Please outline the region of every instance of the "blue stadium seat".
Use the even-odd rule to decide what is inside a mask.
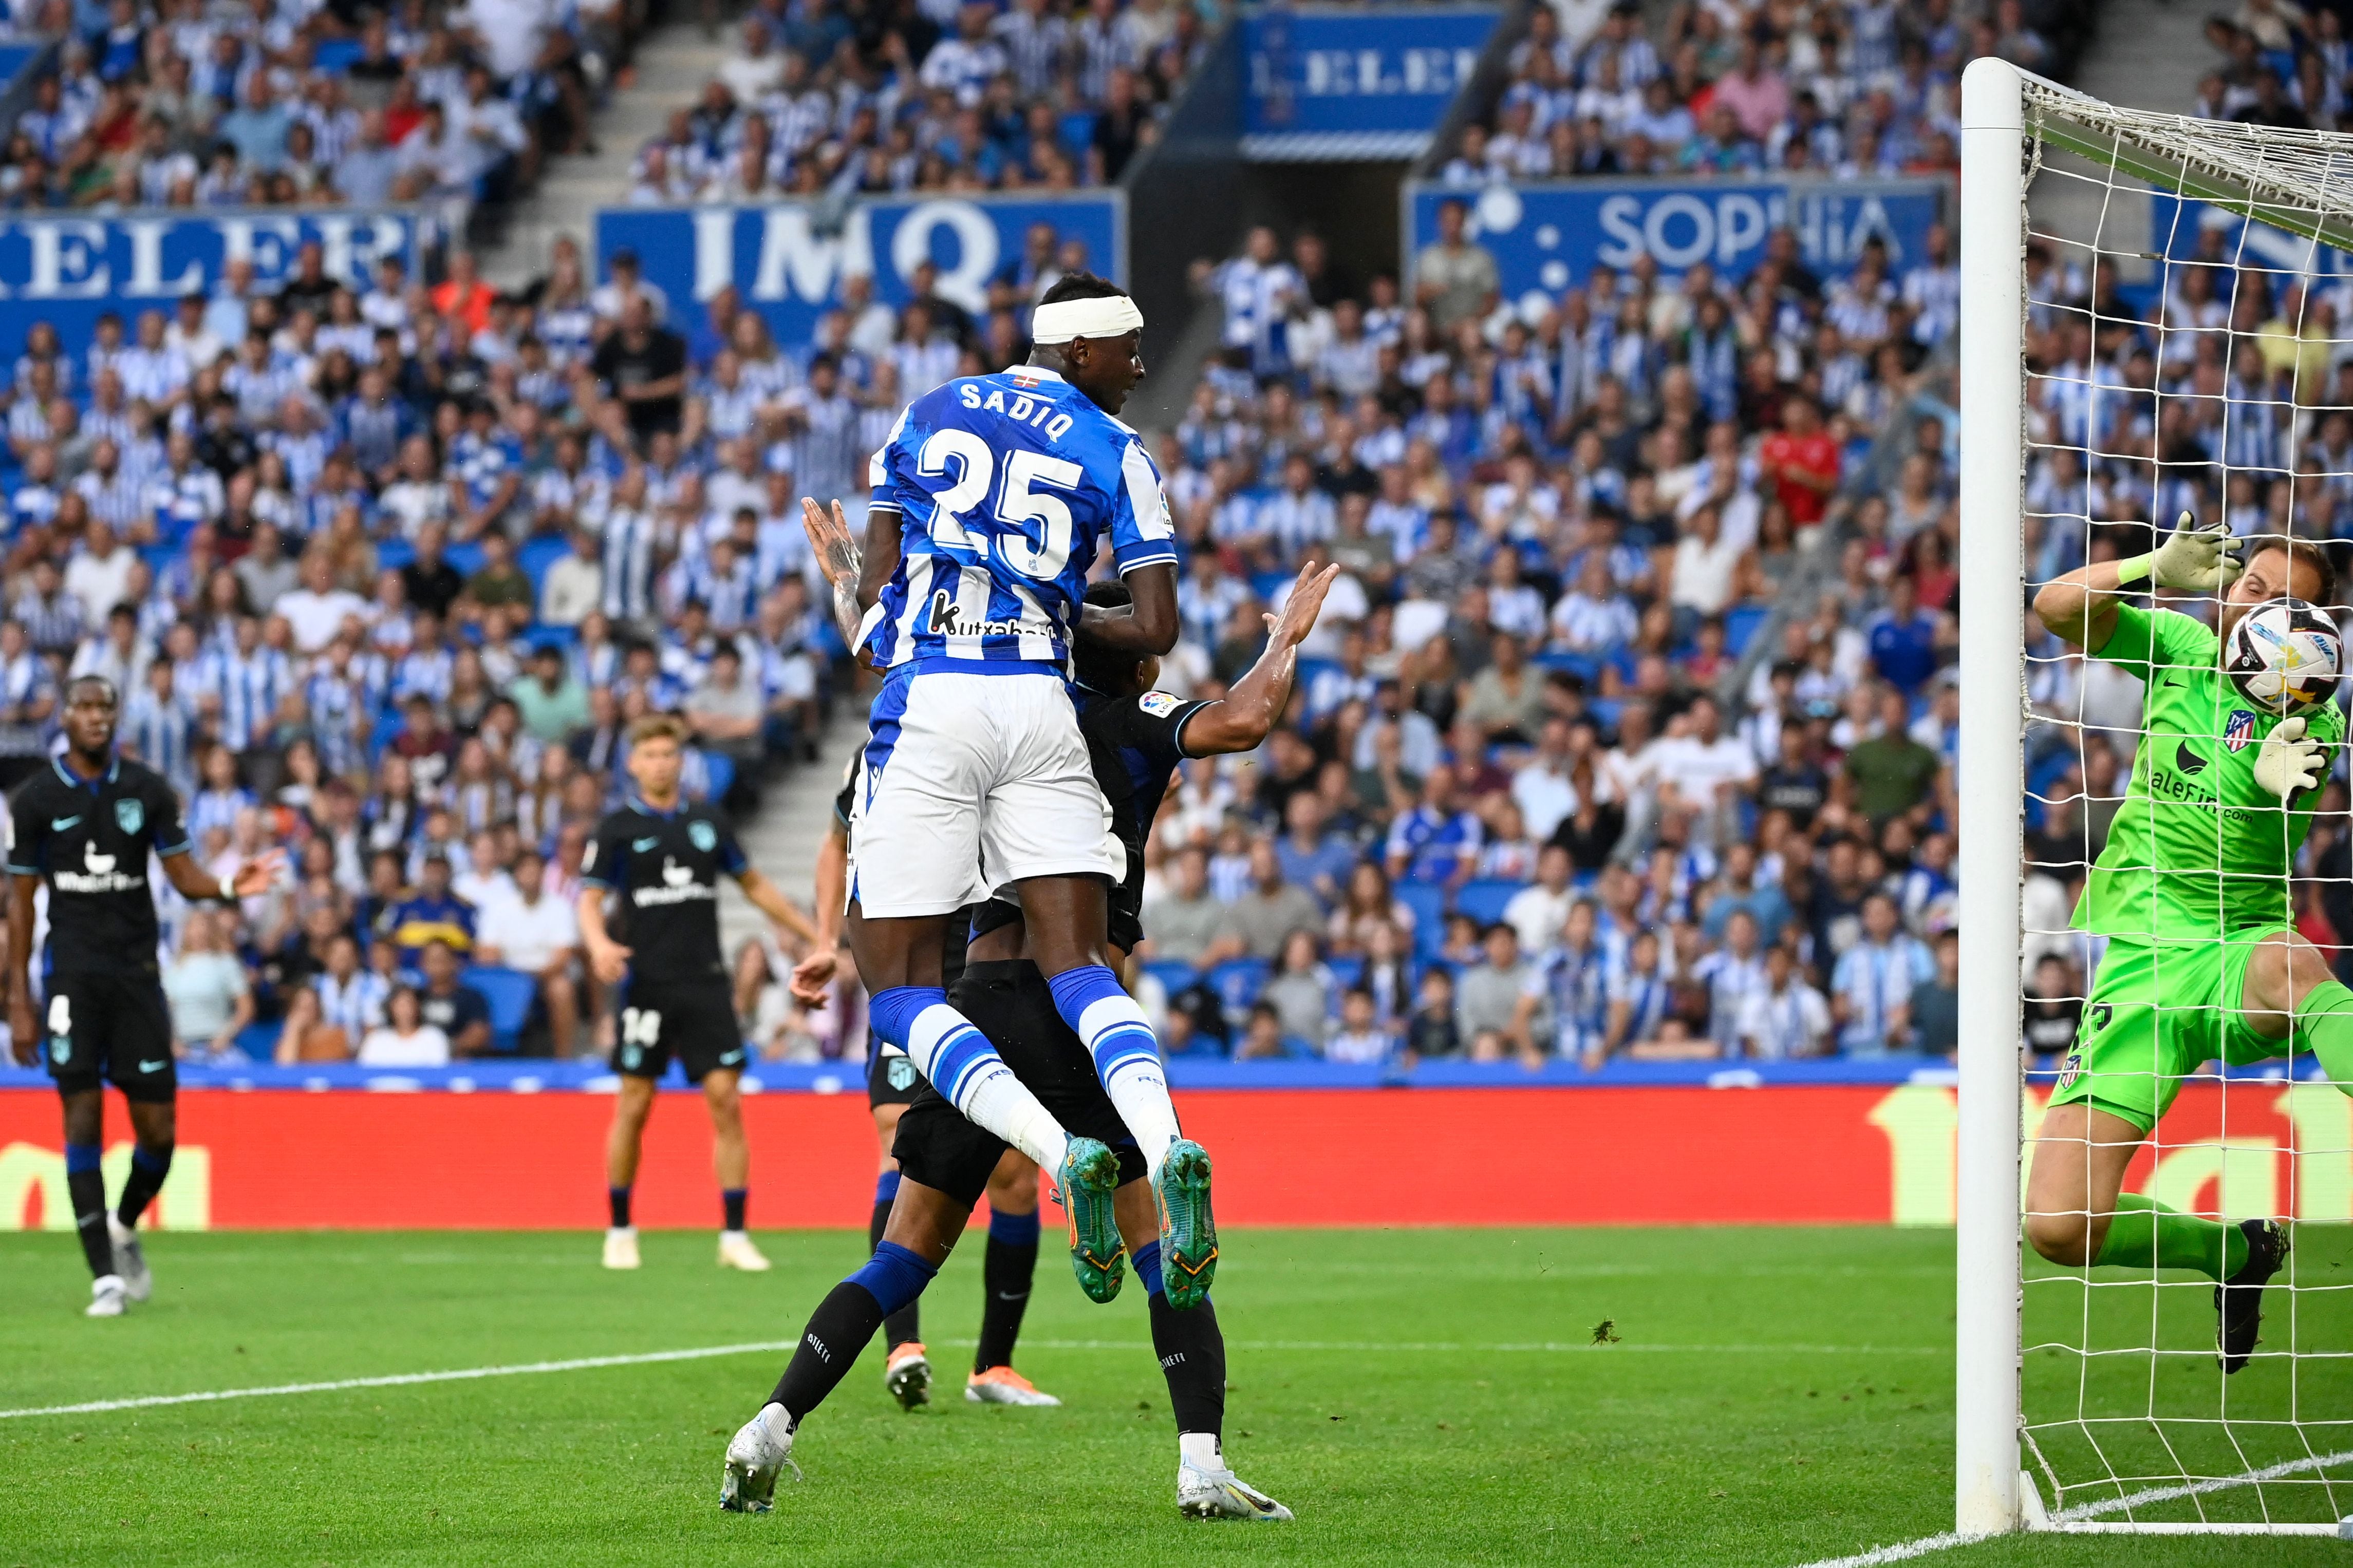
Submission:
[[[1547,649],[1534,655],[1533,662],[1547,670],[1563,671],[1576,675],[1589,687],[1597,681],[1602,661],[1595,655],[1565,650]]]
[[[1455,907],[1459,911],[1469,915],[1482,927],[1503,918],[1504,910],[1513,897],[1529,884],[1524,882],[1493,879],[1472,880],[1463,885],[1456,895]]]
[[[1358,955],[1334,955],[1324,962],[1331,972],[1341,992],[1356,985],[1362,979],[1365,968],[1365,959]]]
[[[380,570],[398,570],[411,563],[417,555],[414,545],[406,539],[395,535],[375,541],[378,566]]]
[[[494,1048],[502,1053],[512,1053],[536,998],[536,982],[531,975],[503,967],[475,965],[464,971],[463,981],[481,993],[490,1008]]]
[[[1250,1005],[1255,1002],[1271,970],[1267,960],[1240,957],[1211,967],[1204,977],[1220,1002],[1229,1022],[1238,1027],[1246,1021]]]
[[[525,639],[534,647],[554,647],[568,651],[575,646],[578,640],[578,629],[573,626],[536,624],[525,633]]]
[[[725,796],[736,774],[736,766],[733,759],[724,753],[705,750],[702,753],[709,783],[708,800],[717,803]]]
[[[1771,606],[1742,605],[1735,606],[1725,613],[1725,651],[1731,656],[1736,658],[1742,655],[1758,629],[1770,616]]]
[[[470,576],[482,568],[484,551],[479,542],[450,543],[444,552],[444,560],[462,576]]]
[[[1392,890],[1395,898],[1411,910],[1415,919],[1417,938],[1432,940],[1434,948],[1435,933],[1441,932],[1447,900],[1445,889],[1438,884],[1408,879],[1396,882]]]
[[[1176,960],[1157,960],[1145,963],[1142,969],[1159,982],[1169,997],[1173,999],[1193,987],[1200,979],[1199,972],[1192,964]]]
[[[530,538],[522,544],[517,552],[517,563],[531,580],[535,589],[543,585],[545,575],[553,565],[569,552],[568,542],[561,534],[541,534]]]

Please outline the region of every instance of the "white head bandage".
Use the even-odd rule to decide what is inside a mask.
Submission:
[[[1069,300],[1039,306],[1033,311],[1031,339],[1036,343],[1060,344],[1081,338],[1111,340],[1142,329],[1145,321],[1133,299],[1124,296]]]

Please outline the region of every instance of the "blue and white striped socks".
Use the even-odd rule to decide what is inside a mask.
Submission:
[[[1067,1150],[1068,1135],[974,1025],[947,1003],[944,988],[906,986],[888,989],[874,995],[869,1005],[870,1019],[878,1037],[904,1050],[938,1092],[971,1121],[1019,1150],[1050,1174],[1060,1170]]]
[[[1121,987],[1113,970],[1102,965],[1086,965],[1052,976],[1049,983],[1059,1013],[1086,1044],[1106,1091],[1145,1155],[1149,1175],[1156,1177],[1169,1146],[1181,1136],[1154,1034],[1139,1005]]]

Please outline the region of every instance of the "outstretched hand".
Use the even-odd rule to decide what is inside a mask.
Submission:
[[[1295,647],[1303,642],[1314,626],[1340,567],[1336,563],[1318,570],[1312,565],[1303,567],[1280,612],[1264,616],[1270,640]]]
[[[830,988],[839,966],[839,948],[812,952],[798,963],[793,970],[788,988],[790,994],[805,1007],[817,1008],[825,1005],[830,998]]]
[[[829,584],[838,589],[845,584],[855,585],[861,568],[861,552],[851,533],[842,504],[837,500],[830,502],[829,509],[821,507],[814,499],[804,497],[801,501],[805,531],[821,572]]]
[[[254,897],[262,893],[277,882],[285,861],[283,850],[272,849],[241,865],[232,878],[231,888],[238,899]]]

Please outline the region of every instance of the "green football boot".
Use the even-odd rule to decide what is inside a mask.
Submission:
[[[1072,1137],[1057,1177],[1060,1200],[1066,1215],[1072,1268],[1084,1293],[1096,1303],[1108,1303],[1119,1294],[1125,1269],[1125,1247],[1113,1215],[1113,1194],[1119,1183],[1119,1157],[1103,1142],[1088,1137]]]
[[[1165,1295],[1170,1307],[1183,1310],[1198,1305],[1207,1297],[1214,1278],[1219,1250],[1210,1202],[1211,1163],[1206,1151],[1195,1142],[1181,1139],[1171,1146],[1153,1185],[1161,1224],[1160,1247]]]

